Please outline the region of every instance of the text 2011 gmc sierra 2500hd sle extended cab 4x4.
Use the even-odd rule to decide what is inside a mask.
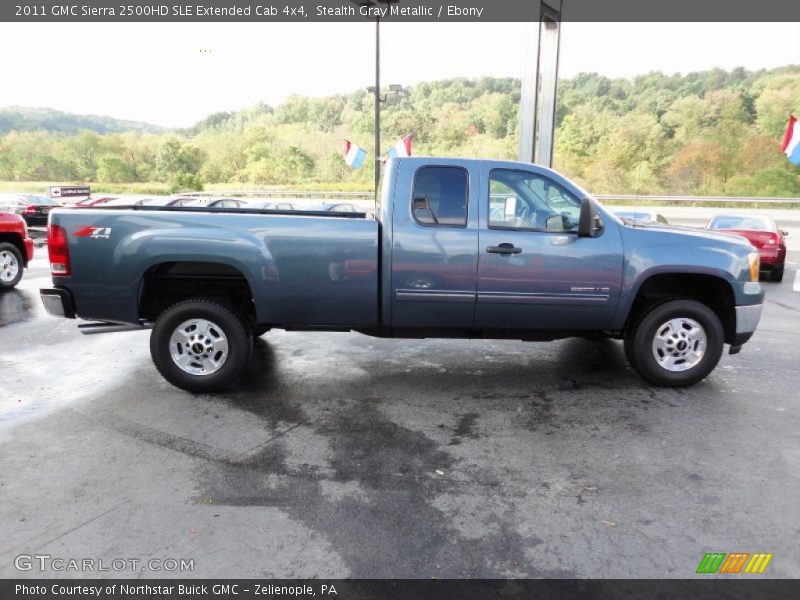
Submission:
[[[234,209],[143,208],[119,210],[52,211],[47,238],[54,286],[40,292],[50,314],[96,321],[80,326],[86,333],[152,327],[150,350],[157,369],[172,384],[193,392],[220,390],[236,378],[250,357],[253,337],[271,329],[332,331],[352,330],[375,336],[407,338],[441,337],[549,340],[572,336],[601,335],[622,339],[629,362],[642,377],[657,385],[678,386],[699,382],[714,369],[727,342],[734,354],[752,335],[762,312],[763,292],[758,282],[759,254],[744,240],[706,232],[662,227],[630,227],[619,220],[577,186],[551,170],[529,164],[482,160],[414,157],[391,160],[386,164],[377,215]]]

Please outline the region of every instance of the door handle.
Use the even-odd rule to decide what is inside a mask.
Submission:
[[[518,254],[522,253],[522,248],[515,247],[512,243],[502,243],[497,246],[490,246],[486,248],[486,253],[492,253],[504,255],[513,254]]]

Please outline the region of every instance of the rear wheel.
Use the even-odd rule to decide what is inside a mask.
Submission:
[[[770,274],[770,281],[781,283],[782,282],[784,273],[784,265],[779,265],[781,266],[773,268]]]
[[[150,337],[150,350],[155,366],[164,378],[177,387],[191,392],[200,393],[218,391],[230,385],[246,365],[252,352],[252,333],[246,319],[230,306],[210,299],[196,298],[180,302],[167,309],[157,320]]]
[[[18,284],[22,277],[23,273],[23,259],[17,247],[10,243],[0,243],[0,290],[8,290],[12,289]]]
[[[724,332],[718,316],[706,305],[690,299],[676,299],[658,304],[645,313],[629,331],[625,339],[625,351],[630,364],[643,378],[656,385],[671,387],[691,385],[705,378],[716,366],[721,356],[724,344]]]

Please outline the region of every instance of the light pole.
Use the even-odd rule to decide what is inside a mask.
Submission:
[[[374,94],[375,127],[374,134],[375,152],[374,171],[374,186],[376,199],[379,192],[379,184],[381,167],[380,154],[380,104],[386,98],[381,98],[380,85],[380,16],[375,16],[375,22],[376,26],[375,31],[375,85],[366,89]],[[388,5],[397,3],[400,0],[350,0],[350,2],[360,7],[367,7],[371,8],[380,5]],[[394,85],[390,85],[390,91],[397,92],[401,90],[402,86]]]

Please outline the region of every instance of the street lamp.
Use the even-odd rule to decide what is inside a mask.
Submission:
[[[375,20],[376,25],[375,46],[375,85],[366,89],[374,94],[375,126],[375,170],[374,181],[375,195],[377,199],[381,168],[380,155],[380,103],[382,102],[380,90],[380,17],[376,15]],[[397,4],[399,0],[350,0],[351,3],[360,7],[364,6],[372,8],[381,5]],[[390,91],[397,92],[401,90],[402,86],[394,84],[390,86]]]

